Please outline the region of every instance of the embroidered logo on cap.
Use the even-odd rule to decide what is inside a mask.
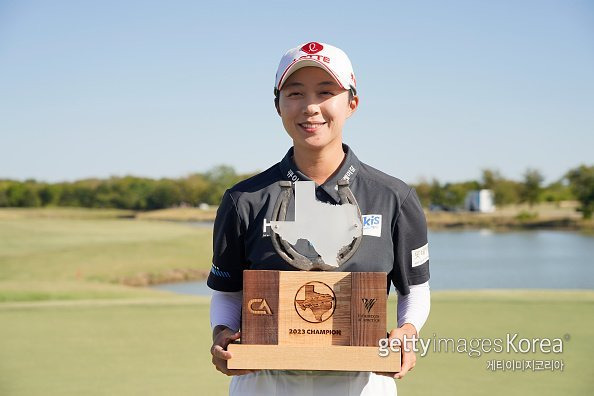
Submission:
[[[324,48],[320,43],[315,42],[311,42],[306,44],[300,50],[309,54],[315,54],[319,52]]]

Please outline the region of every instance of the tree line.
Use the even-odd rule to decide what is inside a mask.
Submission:
[[[169,178],[155,179],[129,176],[104,179],[85,179],[72,182],[46,183],[33,180],[20,181],[8,180],[0,180],[0,207],[42,207],[55,206],[101,208],[112,208],[136,210],[154,210],[184,205],[195,206],[202,204],[218,205],[225,190],[234,184],[252,175],[250,174],[237,174],[232,167],[223,165],[215,167],[204,173],[195,173],[183,178]]]
[[[97,208],[114,208],[136,210],[151,210],[173,207],[182,205],[197,206],[202,203],[218,205],[225,190],[234,184],[253,174],[239,174],[230,166],[220,165],[204,173],[195,173],[183,178],[171,178],[155,179],[130,176],[101,179],[87,179],[70,182],[48,183],[31,180],[20,181],[10,180],[0,180],[0,207],[38,207],[61,206]],[[499,206],[524,202],[533,205],[540,202],[558,202],[568,200],[578,200],[581,204],[580,208],[585,218],[590,218],[594,210],[594,166],[582,165],[567,172],[562,178],[547,185],[543,185],[544,177],[537,169],[527,169],[520,181],[509,179],[496,170],[483,169],[481,179],[454,183],[442,183],[435,179],[414,184],[422,204],[426,207],[448,210],[455,210],[463,207],[465,198],[469,191],[483,189],[491,189],[494,193],[495,204]]]
[[[582,165],[569,171],[560,179],[545,185],[542,173],[536,169],[529,168],[524,172],[522,180],[518,181],[506,178],[499,171],[490,169],[483,169],[481,179],[456,183],[441,183],[435,179],[431,181],[422,181],[414,186],[423,206],[431,208],[435,207],[446,210],[456,210],[462,208],[468,192],[473,190],[488,189],[493,190],[495,205],[502,206],[511,204],[526,203],[531,206],[541,202],[551,202],[556,203],[569,200],[576,200],[580,202],[580,210],[585,218],[591,218],[594,208],[594,166]]]

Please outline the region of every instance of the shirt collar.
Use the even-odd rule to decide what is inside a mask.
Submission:
[[[327,194],[333,198],[336,203],[341,202],[337,191],[337,182],[342,179],[346,179],[350,181],[351,184],[359,172],[360,166],[360,162],[351,149],[345,143],[342,146],[346,156],[340,167],[329,180],[320,186]],[[311,178],[310,178],[298,169],[293,159],[293,147],[291,147],[279,164],[283,180],[288,180],[293,182],[306,180],[311,182]]]

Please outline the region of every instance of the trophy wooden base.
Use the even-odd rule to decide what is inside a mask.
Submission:
[[[401,365],[400,354],[392,352],[385,357],[378,356],[378,347],[336,346],[314,347],[310,346],[254,345],[230,344],[227,349],[233,354],[233,358],[228,361],[228,369],[259,369],[282,370],[317,370],[350,371],[399,372]]]
[[[234,369],[270,369],[398,372],[400,368],[400,353],[391,352],[385,357],[379,356],[379,340],[386,337],[387,278],[385,273],[362,272],[278,271],[244,271],[241,344],[230,344],[228,350],[234,355],[228,362],[228,367]]]

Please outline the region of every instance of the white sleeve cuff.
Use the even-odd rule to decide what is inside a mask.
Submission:
[[[404,323],[409,323],[415,326],[418,334],[428,318],[430,308],[430,292],[429,283],[427,282],[422,284],[410,286],[410,293],[407,295],[402,295],[398,293],[397,311],[398,321],[398,327],[401,327]]]
[[[243,291],[233,292],[225,292],[213,290],[210,307],[210,321],[212,330],[218,325],[224,325],[233,330],[238,331],[241,325],[241,319]]]

